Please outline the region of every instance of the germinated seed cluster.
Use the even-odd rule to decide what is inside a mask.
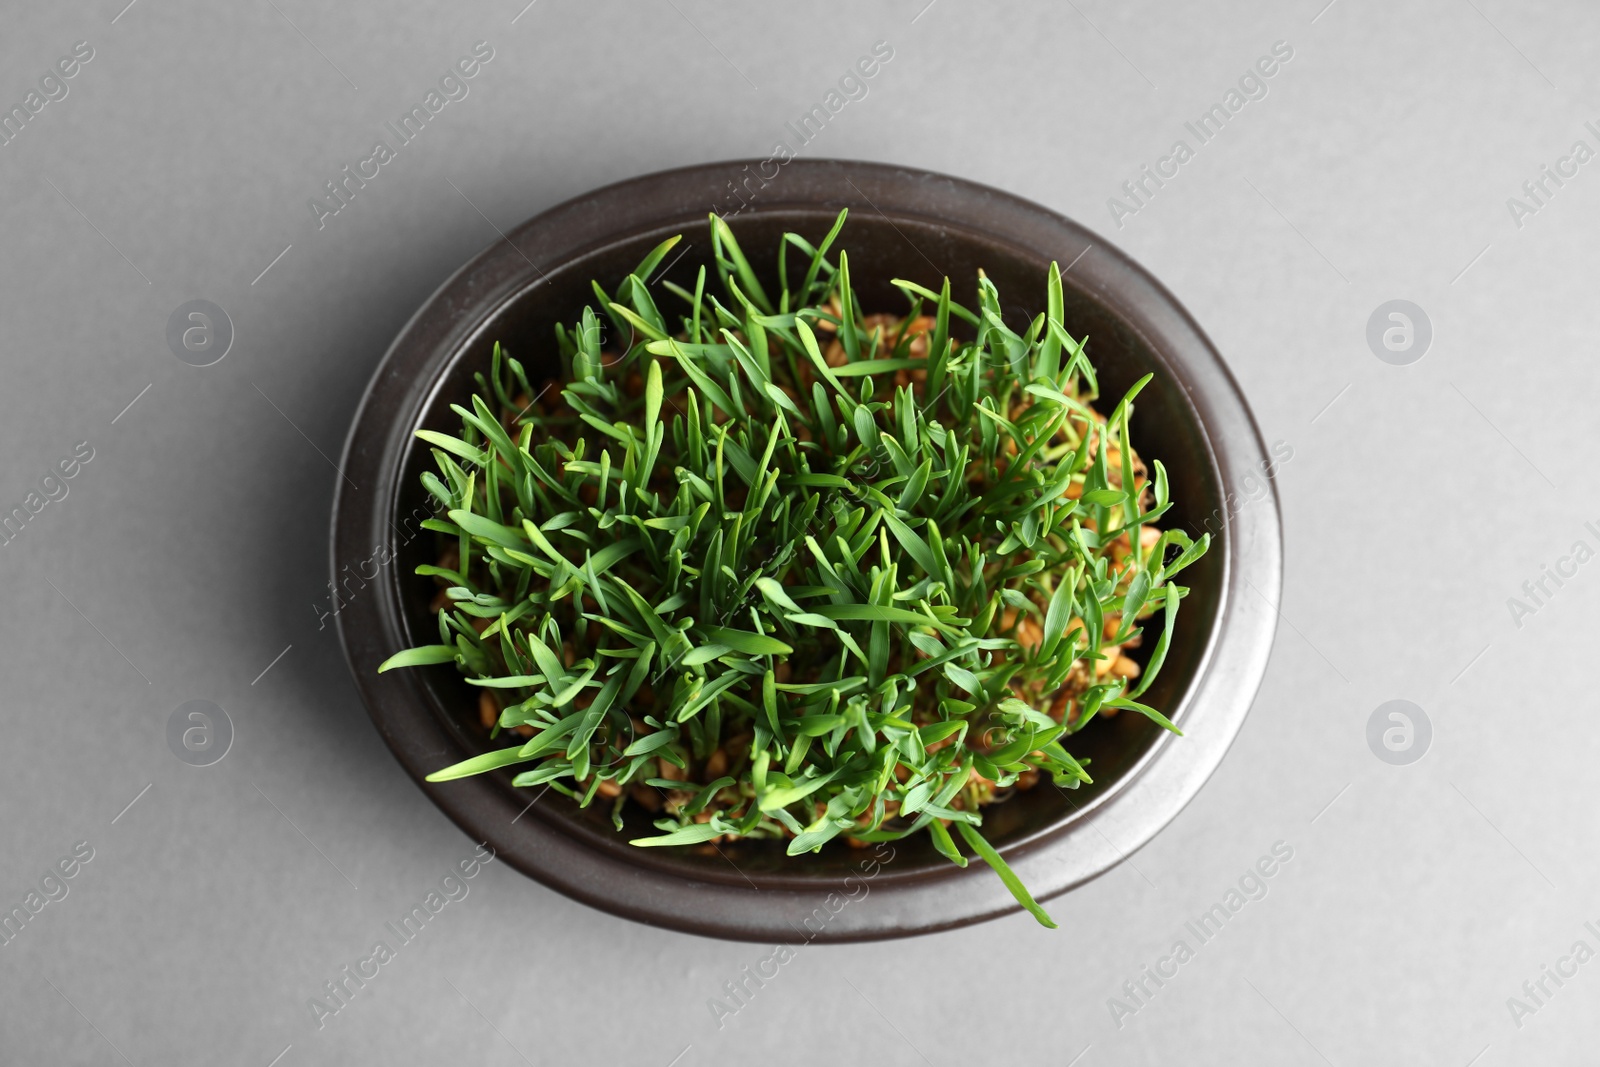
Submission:
[[[728,838],[787,838],[789,855],[815,851],[839,835],[856,844],[927,833],[940,852],[964,867],[962,844],[985,859],[1041,922],[1053,925],[980,832],[983,806],[1047,777],[1066,789],[1091,779],[1061,742],[1099,715],[1130,708],[1173,730],[1161,713],[1137,700],[1161,669],[1186,589],[1172,581],[1209,543],[1155,525],[1170,506],[1163,465],[1138,458],[1128,437],[1132,405],[1148,375],[1102,417],[1094,369],[1064,324],[1060,273],[1049,269],[1045,310],[1019,334],[1002,322],[996,287],[980,273],[974,310],[910,282],[896,281],[911,305],[905,316],[863,315],[851,287],[848,255],[828,256],[846,220],[843,212],[820,245],[788,233],[778,251],[776,298],[766,291],[724,220],[711,216],[714,287],[702,267],[693,290],[661,282],[676,306],[666,315],[645,284],[678,240],[660,245],[611,294],[595,283],[595,304],[556,336],[567,373],[559,391],[541,392],[499,347],[456,436],[420,430],[439,466],[422,481],[444,515],[425,522],[449,540],[439,563],[418,569],[439,583],[439,643],[399,652],[381,668],[453,662],[480,692],[485,727],[514,742],[429,776],[435,782],[517,765],[515,783],[611,803],[617,827],[629,798],[655,814],[660,833],[634,845],[696,845]],[[1145,619],[1155,635],[1143,668],[1126,654],[1144,642]]]

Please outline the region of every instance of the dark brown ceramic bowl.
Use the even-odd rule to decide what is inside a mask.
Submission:
[[[1184,575],[1191,588],[1164,671],[1145,699],[1166,711],[1188,735],[1178,739],[1132,713],[1100,721],[1071,740],[1073,754],[1090,760],[1095,784],[1069,793],[1046,784],[985,810],[984,832],[1041,901],[1102,874],[1149,840],[1193,797],[1224,756],[1252,701],[1268,660],[1280,583],[1281,533],[1272,485],[1259,476],[1268,455],[1239,389],[1207,337],[1165,288],[1102,238],[1040,206],[982,185],[914,169],[852,162],[798,160],[760,189],[756,165],[733,161],[647,175],[568,201],[523,224],[464,266],[419,310],[394,343],[369,387],[347,441],[333,520],[332,565],[337,582],[398,553],[337,616],[342,642],[370,716],[414,779],[491,747],[477,723],[475,692],[448,666],[377,673],[378,664],[396,650],[437,640],[428,605],[435,587],[412,572],[437,552],[433,534],[408,535],[427,508],[417,477],[431,461],[412,431],[458,428],[450,403],[465,403],[497,340],[542,378],[555,372],[552,325],[576,318],[596,278],[610,290],[660,240],[682,233],[687,247],[664,274],[687,287],[708,257],[707,211],[734,211],[730,181],[757,193],[730,222],[752,261],[769,264],[784,230],[820,239],[842,206],[852,210],[842,239],[865,310],[897,311],[906,305],[888,280],[907,277],[933,289],[948,274],[965,300],[980,267],[994,280],[1019,324],[1042,309],[1045,270],[1053,259],[1064,266],[1067,325],[1087,336],[1105,394],[1115,397],[1146,371],[1156,375],[1139,400],[1133,430],[1143,455],[1160,458],[1169,470],[1177,524],[1217,532],[1211,552]],[[508,772],[421,786],[474,840],[486,841],[513,867],[578,900],[627,918],[704,935],[759,941],[848,941],[895,937],[964,925],[1018,910],[1012,896],[983,863],[958,870],[917,839],[872,852],[831,844],[819,854],[789,859],[777,842],[738,842],[713,850],[636,849],[628,839],[650,829],[642,812],[619,834],[599,806],[585,812],[561,794],[513,789]]]

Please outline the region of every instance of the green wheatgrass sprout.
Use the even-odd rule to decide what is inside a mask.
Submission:
[[[986,861],[1041,924],[1055,925],[980,833],[983,806],[1049,776],[1063,789],[1092,779],[1061,742],[1099,715],[1129,708],[1178,733],[1162,713],[1137,701],[1166,658],[1183,589],[1171,580],[1209,545],[1153,525],[1171,506],[1162,463],[1149,475],[1128,441],[1132,405],[1148,374],[1104,418],[1091,407],[1099,389],[1083,345],[1065,330],[1059,269],[1048,270],[1045,310],[1019,335],[1003,323],[996,287],[979,272],[976,312],[908,281],[894,281],[911,302],[906,316],[863,315],[851,287],[848,256],[827,257],[846,220],[844,211],[818,247],[787,233],[778,251],[776,301],[765,289],[722,218],[710,217],[719,299],[701,267],[693,292],[661,282],[683,305],[675,321],[661,312],[645,283],[679,239],[657,246],[610,296],[599,286],[575,327],[555,330],[568,373],[558,398],[542,405],[521,364],[496,350],[458,436],[423,430],[440,470],[421,479],[445,516],[424,523],[452,540],[437,565],[417,569],[439,581],[439,643],[401,651],[379,669],[452,662],[481,693],[484,725],[517,741],[428,776],[435,783],[521,763],[514,785],[553,787],[584,804],[606,798],[618,829],[629,798],[660,817],[639,846],[714,844],[723,838],[787,838],[789,855],[813,852],[842,834],[854,845],[927,833],[938,852],[965,867],[960,841]],[[1160,631],[1143,670],[1125,655],[1155,615]],[[601,350],[601,314],[628,344],[622,355]]]

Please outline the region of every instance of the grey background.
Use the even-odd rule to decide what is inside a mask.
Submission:
[[[1324,1],[979,5],[966,0],[735,7],[696,0],[361,5],[77,1],[9,7],[0,41],[0,103],[17,103],[56,58],[86,38],[96,56],[0,156],[1,502],[9,509],[82,440],[96,456],[0,555],[5,726],[0,775],[0,898],[9,908],[81,839],[96,855],[0,955],[0,1060],[9,1063],[546,1063],[925,1062],[1553,1064],[1591,1061],[1600,963],[1588,962],[1518,1027],[1506,1003],[1600,919],[1600,856],[1594,848],[1592,564],[1516,626],[1505,602],[1600,520],[1594,438],[1593,287],[1600,162],[1590,163],[1519,229],[1505,201],[1589,132],[1600,10],[1578,3]],[[1087,222],[1149,267],[1190,308],[1228,358],[1268,438],[1294,448],[1278,475],[1289,552],[1279,642],[1251,718],[1212,783],[1160,837],[1108,876],[1052,904],[1059,932],[1020,917],[909,942],[806,949],[720,1029],[706,1001],[771,950],[658,931],[606,917],[493,864],[320,1032],[305,1003],[473,847],[400,772],[360,708],[331,628],[317,628],[335,459],[364,384],[396,330],[436,285],[504,228],[593,186],[673,165],[761,156],[879,39],[895,57],[802,153],[909,163],[1001,186]],[[319,231],[305,204],[479,39],[496,58],[350,206]],[[1144,209],[1115,226],[1107,202],[1280,39],[1295,57]],[[1116,1026],[1107,1004],[1280,839],[1295,856],[1148,1004]],[[168,313],[195,297],[221,304],[238,332],[229,356],[205,369],[182,364],[164,344]],[[1411,367],[1380,363],[1364,341],[1368,314],[1391,298],[1415,301],[1432,319],[1433,348]],[[226,759],[197,769],[167,750],[167,716],[194,698],[227,708],[236,732]],[[1380,762],[1365,741],[1372,709],[1400,697],[1426,709],[1432,750],[1408,767]]]

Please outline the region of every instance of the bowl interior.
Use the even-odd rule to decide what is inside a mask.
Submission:
[[[551,268],[494,309],[454,352],[412,429],[459,430],[451,403],[466,404],[475,387],[473,372],[486,372],[496,340],[524,364],[533,383],[561,376],[552,327],[573,321],[593,298],[591,278],[610,290],[660,241],[679,232],[685,239],[651,283],[653,296],[671,322],[682,302],[661,286],[665,279],[692,290],[701,264],[716,281],[704,216],[686,210],[683,223],[628,235]],[[1221,493],[1198,414],[1162,355],[1067,272],[1064,278],[1066,324],[1075,337],[1089,336],[1088,350],[1100,378],[1103,414],[1144,372],[1156,375],[1138,399],[1132,426],[1135,444],[1146,463],[1159,458],[1167,469],[1174,507],[1162,524],[1200,535],[1205,517],[1221,506]],[[1046,261],[943,220],[895,219],[856,209],[841,235],[863,311],[903,313],[909,305],[889,280],[904,277],[936,291],[948,274],[956,300],[974,306],[977,273],[981,268],[999,287],[1009,325],[1019,329],[1044,308]],[[588,845],[688,879],[743,884],[746,875],[799,886],[839,881],[859,860],[838,841],[802,864],[785,856],[780,842],[743,841],[720,846],[737,863],[737,870],[712,848],[637,849],[626,840],[653,831],[648,814],[629,803],[623,834],[612,827],[608,804],[584,809],[553,794],[531,813]],[[1087,766],[1095,784],[1068,792],[1043,781],[1032,790],[985,809],[985,835],[1002,850],[1061,830],[1125,785],[1161,744],[1183,743],[1139,715],[1126,713],[1099,720],[1062,743]],[[1161,676],[1142,699],[1183,723],[1182,702],[1218,631],[1224,568],[1216,549],[1183,573],[1190,589]],[[818,242],[832,224],[835,209],[797,206],[741,215],[729,220],[740,243],[772,292],[777,284],[775,251],[785,230]],[[477,724],[477,691],[446,666],[422,669],[421,676],[433,716],[470,753],[498,747]],[[428,607],[436,586],[413,572],[417,564],[434,562],[440,545],[426,532],[403,543],[396,572],[409,645],[436,642],[437,625]],[[395,490],[395,524],[428,513],[429,501],[417,478],[433,461],[421,443],[412,445]],[[950,865],[919,835],[897,845],[896,879]],[[497,772],[501,787],[531,800],[536,790],[512,790],[510,772]],[[1146,658],[1155,640],[1152,634],[1133,658]],[[794,251],[790,268],[804,263]]]

